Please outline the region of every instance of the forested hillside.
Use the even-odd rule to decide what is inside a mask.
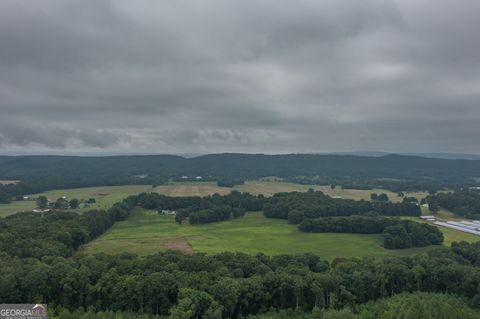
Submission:
[[[451,160],[427,158],[411,156],[389,155],[381,157],[366,157],[346,155],[323,155],[301,154],[279,155],[247,154],[214,154],[191,158],[169,155],[89,157],[59,156],[0,156],[0,179],[30,179],[35,177],[56,176],[118,176],[153,175],[165,178],[185,176],[198,176],[219,178],[232,176],[246,178],[256,178],[266,176],[278,176],[282,177],[297,176],[318,176],[341,178],[347,177],[356,178],[394,178],[403,179],[425,177],[435,178],[441,180],[460,180],[464,178],[480,176],[480,161],[470,160]]]
[[[279,155],[247,154],[213,154],[191,158],[169,155],[92,157],[57,156],[0,156],[0,180],[21,180],[18,184],[0,185],[0,202],[5,203],[17,196],[36,193],[54,189],[133,184],[142,184],[157,185],[172,180],[215,180],[222,186],[230,187],[235,184],[241,184],[244,180],[272,176],[277,176],[288,181],[305,184],[339,185],[343,188],[359,188],[363,189],[384,188],[397,192],[404,191],[428,190],[434,192],[442,188],[456,189],[476,185],[474,177],[480,176],[480,161],[435,159],[410,156],[389,155],[381,157],[365,157],[346,155],[317,155],[301,154]]]

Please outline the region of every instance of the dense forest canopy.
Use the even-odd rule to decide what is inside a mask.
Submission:
[[[85,157],[67,156],[0,156],[0,179],[27,179],[35,177],[54,176],[125,176],[159,175],[163,177],[198,176],[257,178],[267,176],[318,176],[367,178],[395,178],[402,179],[409,178],[426,177],[442,179],[459,179],[480,176],[480,160],[450,160],[398,155],[388,155],[380,157],[373,157],[346,155],[325,155],[303,154],[275,155],[253,154],[213,154],[191,158],[169,155],[129,156]]]

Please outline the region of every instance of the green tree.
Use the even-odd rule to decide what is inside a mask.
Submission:
[[[70,208],[74,209],[78,208],[79,204],[79,200],[75,198],[74,198],[70,200],[69,205],[70,203]]]
[[[43,209],[47,208],[48,204],[48,200],[46,196],[39,196],[36,201],[37,207],[41,209]]]
[[[67,200],[63,198],[58,198],[54,205],[54,208],[57,209],[67,209],[69,206],[69,204]]]

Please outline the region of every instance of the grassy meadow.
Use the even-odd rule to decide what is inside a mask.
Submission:
[[[396,250],[390,250],[382,247],[383,240],[381,235],[324,233],[320,234],[304,233],[297,230],[297,226],[288,224],[285,220],[267,219],[259,212],[248,212],[245,217],[229,221],[200,225],[190,225],[186,223],[179,225],[174,222],[174,216],[157,214],[153,212],[137,209],[127,221],[118,222],[102,236],[82,248],[81,253],[91,253],[104,252],[110,254],[125,252],[135,253],[141,255],[146,255],[169,249],[181,250],[186,253],[202,252],[207,253],[217,253],[227,251],[254,254],[261,252],[269,255],[311,252],[317,254],[328,261],[338,257],[359,257],[370,256],[374,257],[401,256],[427,251],[435,247],[415,248]]]

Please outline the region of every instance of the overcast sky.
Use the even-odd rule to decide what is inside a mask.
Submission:
[[[480,153],[480,0],[329,0],[290,1],[268,0],[111,0],[1,0],[0,5],[0,153],[66,152],[170,153],[253,152],[271,153],[376,150],[395,152],[449,152]]]

